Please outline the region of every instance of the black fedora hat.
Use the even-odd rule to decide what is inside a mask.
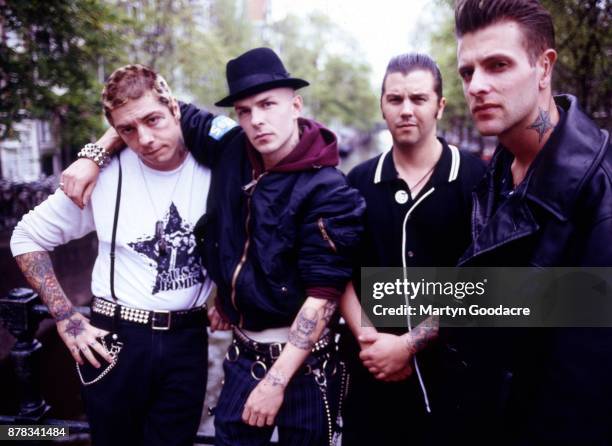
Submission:
[[[270,89],[281,87],[301,88],[310,85],[307,81],[297,78],[292,78],[275,52],[269,48],[262,47],[250,50],[236,58],[229,61],[226,66],[226,77],[229,90],[229,95],[214,104],[218,106],[232,106],[235,101]]]

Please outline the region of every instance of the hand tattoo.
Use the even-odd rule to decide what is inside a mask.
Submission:
[[[265,379],[268,382],[274,387],[278,386],[285,387],[287,384],[287,377],[282,372],[278,372],[272,369],[266,374]]]
[[[301,349],[307,350],[311,350],[314,344],[310,337],[315,329],[319,319],[317,311],[311,308],[303,308],[298,315],[295,321],[294,325],[291,329],[288,336],[288,341],[295,346]]]
[[[538,116],[536,119],[527,129],[532,129],[538,132],[539,142],[541,142],[544,136],[548,131],[554,127],[551,122],[549,113],[545,110],[539,108]]]
[[[82,320],[76,319],[70,319],[67,326],[65,330],[65,332],[72,336],[73,338],[77,338],[85,329]]]

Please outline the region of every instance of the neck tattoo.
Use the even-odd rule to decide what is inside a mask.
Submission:
[[[550,119],[550,114],[545,110],[539,108],[538,115],[537,119],[526,129],[531,129],[535,130],[538,134],[539,142],[541,142],[544,136],[548,131],[554,127]]]

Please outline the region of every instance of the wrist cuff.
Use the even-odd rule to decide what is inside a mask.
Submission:
[[[87,143],[78,153],[78,158],[86,158],[96,163],[100,169],[110,163],[110,157],[107,151],[102,147],[96,144],[92,143]]]

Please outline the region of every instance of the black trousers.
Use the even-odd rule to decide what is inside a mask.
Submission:
[[[361,370],[352,367],[350,387],[345,404],[344,417],[343,446],[355,446],[371,444],[378,444],[387,446],[398,445],[437,445],[431,440],[433,423],[432,415],[426,412],[418,384],[414,378],[396,383],[386,383],[376,380],[366,369]],[[437,425],[437,429],[444,428]]]
[[[86,411],[90,423],[93,446],[155,446],[192,445],[201,419],[207,380],[207,332],[205,326],[168,331],[157,331],[123,322],[118,330],[124,344],[116,366],[98,382],[82,388]]]
[[[427,412],[422,391],[415,372],[407,379],[399,382],[384,382],[376,379],[362,364],[358,356],[359,349],[351,337],[344,342],[342,351],[349,364],[350,384],[344,411],[343,446],[358,446],[372,444],[390,446],[446,446],[452,444],[472,443],[466,429],[468,425],[465,411],[461,405],[458,393],[464,380],[457,368],[454,360],[446,362],[441,360],[442,351],[433,350],[430,355],[419,354],[419,363],[428,394],[431,412]]]

